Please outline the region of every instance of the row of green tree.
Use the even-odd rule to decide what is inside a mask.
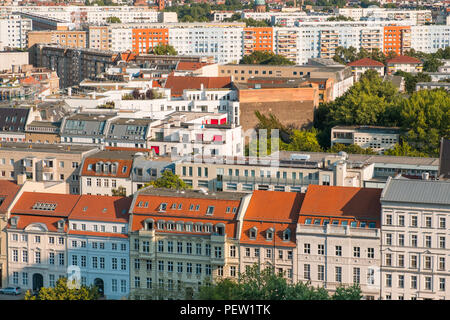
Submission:
[[[213,283],[209,282],[201,286],[198,293],[197,298],[201,300],[362,300],[362,295],[359,285],[355,285],[347,287],[342,286],[337,288],[336,292],[331,295],[324,287],[315,287],[308,283],[301,282],[293,283],[287,280],[284,274],[276,273],[271,265],[261,270],[257,263],[247,269],[244,273],[240,274],[238,280],[227,278],[217,280]]]
[[[250,54],[243,56],[239,63],[240,64],[251,64],[272,65],[294,65],[295,63],[281,55],[276,54],[270,51],[255,51]]]
[[[442,89],[416,91],[410,96],[403,96],[390,81],[384,81],[374,70],[368,70],[345,94],[331,102],[320,104],[315,113],[313,128],[306,130],[292,126],[284,126],[272,115],[266,116],[256,112],[259,122],[257,129],[267,129],[270,134],[270,129],[278,129],[280,133],[279,150],[306,151],[316,152],[320,151],[337,152],[342,150],[351,153],[358,153],[373,154],[373,150],[360,148],[354,145],[349,146],[337,145],[330,148],[330,140],[331,128],[338,125],[357,125],[399,127],[404,133],[401,137],[401,141],[392,149],[384,153],[389,155],[420,156],[426,156],[439,157],[440,137],[450,138],[450,94]],[[246,149],[259,147],[251,144]]]

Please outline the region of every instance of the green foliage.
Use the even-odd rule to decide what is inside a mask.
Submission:
[[[258,264],[254,264],[243,273],[239,275],[239,280],[229,279],[218,279],[215,283],[207,282],[200,287],[196,298],[202,300],[331,300],[361,300],[361,289],[357,285],[349,288],[338,288],[339,292],[331,297],[324,287],[314,287],[308,283],[298,282],[294,284],[288,281],[282,273],[275,273],[274,269],[270,264],[261,270]]]
[[[290,142],[285,146],[282,144],[280,147],[281,150],[296,151],[320,152],[323,151],[319,144],[317,137],[318,132],[314,127],[310,130],[293,130],[293,131],[290,137]]]
[[[365,58],[369,58],[376,61],[386,64],[386,61],[395,57],[396,53],[392,51],[386,55],[378,49],[374,49],[369,51],[361,47],[359,51],[355,48],[351,46],[347,48],[339,46],[335,51],[335,55],[333,56],[333,60],[339,63],[343,64],[347,64],[351,62]]]
[[[416,84],[419,82],[430,82],[431,80],[431,76],[427,74],[423,73],[420,73],[414,74],[402,71],[397,71],[395,74],[403,77],[405,82],[405,88],[407,92],[411,94],[412,93],[416,91]]]
[[[106,20],[107,23],[121,23],[121,22],[120,18],[113,16],[109,17]]]
[[[444,63],[438,59],[446,59],[450,58],[450,50],[448,46],[446,49],[440,49],[435,53],[426,53],[418,51],[411,49],[404,54],[419,59],[423,62],[423,72],[437,72],[439,67],[443,65]]]
[[[346,3],[346,1],[344,0],[316,0],[315,3],[316,6],[333,7],[337,7],[341,8],[345,7]]]
[[[159,45],[155,46],[151,49],[149,49],[149,53],[151,54],[158,55],[176,55],[178,54],[176,50],[173,46],[166,44],[157,44]]]
[[[126,196],[126,188],[122,186],[120,186],[116,189],[111,189],[112,196]]]
[[[347,145],[341,144],[337,143],[339,144],[334,144],[331,148],[327,150],[327,152],[336,153],[343,151],[349,154],[360,154],[375,155],[377,154],[373,149],[369,148],[365,149],[357,145],[353,144]]]
[[[53,289],[52,287],[46,288],[45,287],[41,288],[38,294],[34,296],[29,289],[25,295],[25,300],[97,300],[99,296],[97,287],[93,286],[85,287],[87,286],[82,286],[78,288],[69,288],[67,282],[67,278],[60,278],[57,282],[55,287]]]
[[[426,154],[412,148],[407,142],[403,141],[400,145],[400,143],[395,144],[394,148],[385,151],[384,153],[385,155],[398,156],[422,157],[424,157],[428,156]]]
[[[360,286],[355,284],[355,285],[349,287],[339,286],[336,290],[332,297],[332,300],[361,300],[362,296]]]
[[[178,189],[188,189],[192,188],[188,185],[170,170],[165,170],[167,171],[164,171],[161,177],[145,185],[146,186],[152,186],[156,188]]]
[[[226,0],[224,4],[219,5],[207,3],[193,3],[181,5],[175,5],[170,7],[166,7],[163,11],[170,12],[176,12],[180,22],[207,22],[212,20],[213,16],[212,12],[213,10],[226,11],[236,11],[246,9],[250,9],[253,4],[243,4],[237,0]]]
[[[327,17],[327,21],[354,21],[351,17],[347,17],[342,15],[337,15],[339,16],[332,16],[328,18]]]
[[[282,56],[269,51],[255,51],[248,55],[244,56],[240,61],[239,63],[242,64],[251,64],[272,65],[294,65],[295,63]]]

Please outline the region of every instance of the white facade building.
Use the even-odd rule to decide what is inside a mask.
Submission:
[[[98,287],[100,292],[107,299],[116,299],[127,298],[129,293],[129,255],[128,224],[128,212],[131,202],[131,198],[97,196],[85,196],[80,197],[79,201],[72,211],[69,221],[69,226],[67,247],[68,265],[79,272],[79,280],[82,285],[94,285]]]
[[[13,14],[15,15],[10,15],[0,20],[0,51],[3,51],[5,47],[18,48],[22,49],[27,47],[28,42],[27,39],[27,32],[32,30],[32,19],[23,18],[19,15]]]

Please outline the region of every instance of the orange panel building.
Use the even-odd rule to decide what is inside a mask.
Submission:
[[[402,55],[406,51],[411,48],[411,30],[410,26],[385,26],[384,29],[383,46],[383,50],[384,54],[388,54],[389,52],[393,51],[397,53],[397,55]]]
[[[133,52],[136,54],[148,53],[148,51],[159,44],[169,44],[169,32],[168,28],[141,28],[139,29],[132,29],[132,42]]]
[[[273,27],[247,27],[249,28],[244,28],[244,32],[243,36],[244,40],[244,55],[250,54],[254,51],[268,51],[273,52]]]

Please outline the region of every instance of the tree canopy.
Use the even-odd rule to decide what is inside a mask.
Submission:
[[[176,55],[178,54],[175,48],[172,46],[168,44],[157,44],[159,45],[155,46],[151,49],[149,49],[149,53],[151,54],[158,55]]]
[[[370,51],[360,47],[359,51],[354,47],[351,46],[347,48],[340,46],[335,49],[335,55],[333,56],[333,60],[339,63],[343,64],[347,64],[351,62],[365,58],[369,58],[376,61],[386,64],[386,61],[393,58],[398,55],[393,51],[390,52],[386,55],[378,49],[374,49]]]
[[[308,283],[298,282],[293,284],[287,280],[283,273],[276,273],[273,267],[269,265],[261,270],[257,263],[252,266],[248,267],[244,273],[240,274],[238,280],[232,279],[218,279],[215,283],[207,282],[200,287],[196,298],[202,300],[362,300],[361,290],[359,286],[345,287],[339,288],[334,295],[330,296],[327,290],[322,287],[314,287]]]
[[[157,188],[178,189],[188,189],[191,187],[188,185],[170,170],[165,170],[167,171],[164,171],[161,177],[153,181],[149,182],[146,186],[152,186]]]
[[[111,23],[121,23],[121,22],[120,18],[113,16],[109,17],[106,20],[106,22]]]
[[[239,63],[242,64],[251,64],[272,65],[294,65],[295,63],[282,56],[269,51],[255,51],[248,55],[244,56],[240,61]]]
[[[34,295],[28,290],[25,295],[25,300],[97,300],[99,296],[97,287],[93,286],[82,286],[78,288],[74,287],[70,288],[67,283],[67,278],[60,278],[57,282],[55,287],[42,287],[39,291],[37,295]]]

